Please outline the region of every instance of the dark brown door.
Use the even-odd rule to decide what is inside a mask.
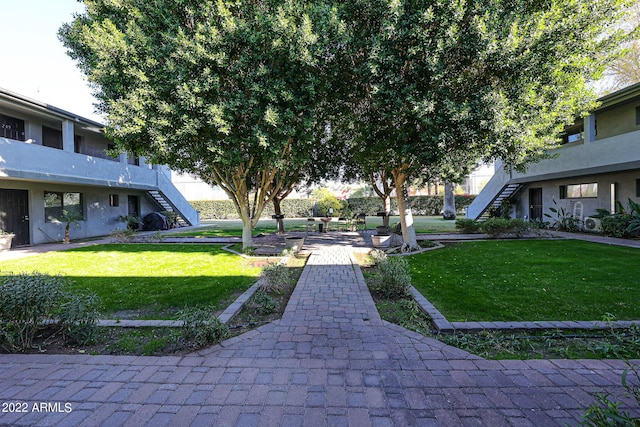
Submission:
[[[529,191],[529,204],[530,202],[529,215],[530,219],[535,220],[542,220],[543,218],[542,188],[530,188]]]
[[[28,191],[22,190],[0,189],[0,229],[11,233],[16,234],[12,242],[12,246],[30,245],[29,218]]]
[[[130,195],[128,197],[128,215],[138,217],[139,215],[139,200],[138,196],[134,196]]]

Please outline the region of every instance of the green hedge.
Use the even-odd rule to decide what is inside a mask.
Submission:
[[[411,208],[414,215],[430,216],[435,215],[440,215],[443,209],[443,196],[438,195],[436,196],[412,196],[408,197],[408,203]],[[364,198],[352,198],[348,199],[349,207],[352,213],[359,213],[363,212],[370,216],[375,216],[377,212],[382,211],[383,205],[380,198],[376,197],[368,197]],[[474,200],[475,196],[467,195],[459,195],[455,197],[456,210],[460,213],[464,213],[464,208],[470,204]],[[397,213],[397,198],[391,197],[391,207],[392,213]]]
[[[191,205],[200,212],[200,218],[204,220],[211,219],[238,219],[239,217],[231,201],[227,200],[190,201]],[[412,196],[407,199],[414,215],[440,215],[443,208],[443,196]],[[281,203],[283,214],[287,217],[308,217],[313,210],[314,199],[286,199]],[[353,198],[347,199],[349,209],[352,214],[364,213],[370,216],[375,216],[377,212],[382,210],[381,198],[376,197],[367,197],[363,198]],[[455,196],[456,208],[459,213],[463,213],[465,207],[472,202],[475,196],[461,195]],[[270,218],[274,213],[273,205],[269,202],[262,214],[262,218]],[[394,196],[391,200],[392,213],[397,213],[397,200]]]
[[[239,216],[231,200],[208,200],[204,201],[190,201],[191,205],[200,212],[200,218],[204,220],[211,219],[238,219]],[[313,209],[314,199],[285,199],[281,204],[282,213],[287,217],[307,217]],[[274,209],[272,203],[268,203],[262,213],[262,218],[270,218],[274,213]]]

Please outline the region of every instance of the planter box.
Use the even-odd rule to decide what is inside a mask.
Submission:
[[[288,249],[292,249],[296,252],[300,251],[304,243],[304,238],[285,238],[285,244]]]
[[[11,248],[12,241],[15,236],[15,234],[2,234],[4,235],[0,235],[0,252],[3,251],[9,251]]]
[[[377,248],[385,247],[389,247],[391,242],[391,236],[389,235],[371,235],[373,246]]]
[[[377,235],[382,236],[387,236],[391,234],[391,230],[387,227],[383,226],[376,226],[376,231]]]

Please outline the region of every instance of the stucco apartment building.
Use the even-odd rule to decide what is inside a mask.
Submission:
[[[126,227],[119,217],[130,215],[141,217],[150,212],[172,210],[177,213],[182,224],[195,225],[199,223],[198,214],[171,182],[169,170],[164,166],[148,164],[144,159],[123,154],[112,158],[108,151],[113,145],[104,135],[102,124],[0,88],[0,230],[14,233],[13,246],[61,241],[64,237],[64,225],[57,219],[64,210],[73,211],[81,216],[80,226],[72,228],[72,239],[107,235],[115,229]]]
[[[500,165],[496,165],[496,173],[468,209],[467,218],[478,218],[493,205],[498,206],[504,198],[510,200],[512,206],[511,216],[520,218],[545,219],[544,215],[555,203],[583,221],[587,228],[597,232],[598,221],[586,220],[600,208],[615,212],[617,200],[626,206],[628,198],[640,203],[640,83],[599,98],[601,106],[566,129],[561,147],[551,152],[551,158],[529,165],[525,173],[509,172]]]

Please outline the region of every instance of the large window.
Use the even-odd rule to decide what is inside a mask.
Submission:
[[[25,124],[24,120],[23,120],[0,114],[0,137],[2,137],[21,141],[25,141]]]
[[[560,199],[583,198],[596,198],[598,195],[598,183],[583,183],[585,184],[580,184],[564,185],[560,186]]]
[[[84,217],[82,193],[72,192],[44,192],[45,218],[45,222],[52,222],[59,219],[63,214],[65,212],[74,214],[80,218]]]
[[[63,142],[62,131],[45,126],[42,126],[42,145],[48,147],[59,149],[63,149]]]

